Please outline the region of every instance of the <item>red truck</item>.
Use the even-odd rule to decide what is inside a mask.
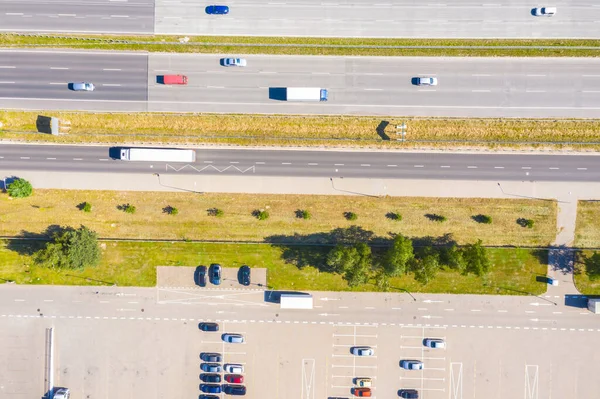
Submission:
[[[166,85],[174,85],[172,84],[186,85],[188,81],[188,80],[187,76],[183,75],[165,75],[163,76],[162,77],[162,83]]]

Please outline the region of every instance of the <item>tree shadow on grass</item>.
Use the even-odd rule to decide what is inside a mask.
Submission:
[[[50,225],[41,233],[36,233],[23,230],[20,233],[15,239],[8,239],[6,249],[16,252],[21,255],[31,256],[41,249],[45,247],[46,244],[56,232],[63,231],[65,228],[58,225]]]

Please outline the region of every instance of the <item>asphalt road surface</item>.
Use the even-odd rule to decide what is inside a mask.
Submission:
[[[13,32],[66,32],[150,34],[154,32],[154,0],[50,0],[0,0],[0,31]]]
[[[15,109],[58,109],[62,110],[192,112],[301,114],[342,114],[400,116],[511,117],[599,117],[600,109],[600,59],[488,58],[344,57],[246,56],[249,66],[242,68],[220,66],[220,55],[129,54],[35,51],[3,51],[0,66],[0,107]],[[329,90],[329,101],[312,103],[282,101],[271,98],[271,89],[284,87],[321,87]],[[157,76],[173,73],[187,74],[190,82],[185,86],[168,86],[157,83]],[[65,85],[70,81],[88,81],[97,85],[96,91],[83,93],[70,92]],[[413,79],[420,76],[438,77],[439,85],[434,87],[415,86]]]
[[[60,171],[110,173],[141,173],[180,174],[237,175],[241,172],[259,176],[323,177],[414,179],[512,181],[587,182],[600,181],[600,156],[550,155],[459,154],[380,152],[356,152],[219,149],[197,150],[197,161],[193,164],[183,164],[159,162],[133,162],[111,159],[119,153],[106,147],[74,146],[0,145],[0,169],[7,173],[11,171]]]

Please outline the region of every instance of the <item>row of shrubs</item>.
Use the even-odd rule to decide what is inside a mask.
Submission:
[[[472,216],[473,220],[479,223],[488,224],[492,224],[492,217],[487,215],[480,214]],[[252,216],[259,220],[266,220],[271,216],[267,210],[257,210],[252,211]],[[431,221],[441,223],[448,221],[445,216],[437,214],[425,214],[425,217]],[[294,215],[298,218],[307,220],[312,218],[312,214],[307,210],[296,210]],[[136,207],[130,204],[121,204],[116,208],[130,214],[136,213]],[[520,218],[515,222],[523,227],[533,228],[535,222],[530,219]],[[212,208],[207,210],[208,216],[222,217],[224,214],[224,210],[217,208]],[[385,215],[389,220],[402,221],[402,215],[397,212],[390,212]],[[163,208],[163,213],[176,216],[179,212],[177,208],[170,206]],[[91,212],[93,206],[88,202],[84,202],[78,205],[79,209],[85,212]],[[353,212],[344,212],[344,217],[350,221],[354,221],[358,219],[358,215]]]

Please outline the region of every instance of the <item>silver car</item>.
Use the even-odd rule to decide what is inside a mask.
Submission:
[[[556,7],[540,7],[534,9],[534,15],[537,16],[551,16],[555,15],[557,10]]]
[[[71,86],[72,90],[77,91],[94,91],[95,87],[92,83],[82,82],[78,83],[70,83],[69,86]]]
[[[420,86],[437,86],[438,82],[437,78],[433,77],[420,77],[416,78],[416,84]]]
[[[408,370],[422,370],[424,367],[423,362],[416,360],[401,360],[400,363],[400,367],[401,367]]]
[[[243,365],[239,364],[225,364],[224,369],[226,373],[233,374],[241,374],[244,372],[244,368]]]
[[[424,340],[424,345],[430,348],[437,349],[443,349],[446,347],[444,339],[428,338]]]
[[[239,334],[227,333],[222,335],[222,340],[229,343],[243,343],[244,339],[243,335]]]
[[[246,59],[240,58],[225,58],[221,61],[223,61],[223,65],[227,67],[232,66],[236,66],[245,67],[247,64]]]
[[[374,351],[371,347],[365,346],[362,346],[358,347],[352,347],[351,349],[351,353],[356,356],[372,356],[374,355]]]

